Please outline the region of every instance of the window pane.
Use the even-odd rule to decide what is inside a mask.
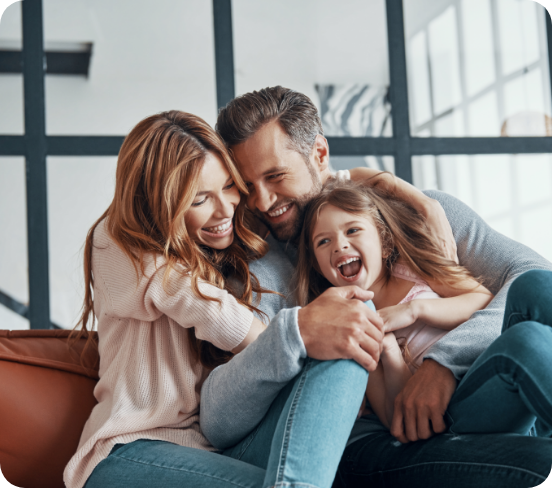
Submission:
[[[439,137],[460,136],[464,135],[464,117],[462,109],[456,109],[436,119],[433,124],[433,129],[434,135]]]
[[[491,137],[495,137],[500,135],[500,125],[498,113],[497,97],[495,91],[491,91],[469,103],[469,134],[472,136],[482,137],[486,136]]]
[[[48,197],[50,295],[51,317],[53,322],[65,328],[73,328],[78,319],[84,291],[83,264],[83,248],[88,230],[106,209],[111,202],[114,193],[116,158],[73,158],[49,157],[47,163]]]
[[[522,155],[441,156],[437,158],[430,156],[414,157],[414,184],[421,189],[431,188],[445,191],[464,201],[483,217],[496,230],[532,248],[548,259],[552,261],[552,154]]]
[[[409,70],[411,74],[411,93],[413,109],[412,113],[416,126],[420,125],[427,121],[431,118],[431,99],[428,66],[427,37],[425,31],[419,31],[412,39],[410,46],[410,54],[407,59],[409,60]]]
[[[164,110],[179,109],[199,115],[214,125],[217,111],[216,106],[212,2],[157,0],[154,7],[143,4],[138,7],[132,0],[87,2],[70,0],[44,0],[44,25],[46,50],[82,52],[92,46],[88,75],[50,75],[46,77],[46,101],[47,133],[54,134],[124,135],[139,121],[145,117]]]
[[[26,205],[25,176],[25,162],[23,157],[0,157],[0,229],[2,229],[2,237],[0,241],[0,291],[21,303],[28,306],[28,275]],[[28,321],[0,304],[0,329],[29,329]]]
[[[331,156],[330,161],[331,169],[335,171],[356,168],[365,166],[383,171],[387,171],[394,173],[394,156]]]
[[[537,8],[543,9],[533,1],[507,0],[501,0],[497,2],[499,22],[500,36],[502,51],[501,61],[504,75],[523,68],[537,61],[540,56],[539,50]]]
[[[490,0],[462,0],[461,3],[463,44],[465,60],[466,88],[468,96],[474,95],[495,81],[495,64],[492,34],[492,25]]]
[[[340,2],[321,0],[315,3],[280,0],[276,9],[273,3],[250,0],[233,0],[232,5],[236,84],[236,93],[240,94],[270,86],[281,85],[306,94],[318,107],[324,120],[326,135],[335,136],[391,135],[389,107],[385,100],[389,82],[385,0],[344,0]]]
[[[409,91],[410,95],[412,133],[417,136],[421,130],[430,130],[430,135],[453,136],[539,136],[552,135],[552,119],[545,12],[544,8],[532,0],[410,0],[404,2]],[[461,111],[467,116],[463,123],[443,125],[439,120],[450,113]],[[433,104],[424,103],[424,94],[430,91]],[[428,38],[429,49],[426,55],[423,46],[424,37]]]
[[[431,76],[433,92],[434,112],[438,114],[458,104],[461,99],[458,42],[456,24],[456,9],[451,6],[429,23],[428,29],[429,39],[429,54],[431,66]]]
[[[23,78],[21,74],[13,73],[0,73],[0,134],[24,134],[23,84]],[[21,51],[21,2],[16,2],[7,8],[1,17],[0,26],[0,56],[11,56],[13,52]]]

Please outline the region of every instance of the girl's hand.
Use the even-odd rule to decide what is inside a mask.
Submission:
[[[415,300],[407,303],[383,308],[378,311],[378,313],[383,320],[384,324],[384,331],[387,333],[407,327],[415,322],[418,318],[415,301]]]

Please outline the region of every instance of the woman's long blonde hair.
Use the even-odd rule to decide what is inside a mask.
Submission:
[[[241,304],[252,310],[258,311],[253,301],[253,292],[260,300],[260,293],[267,291],[261,288],[256,278],[249,272],[248,261],[262,257],[267,251],[267,244],[244,225],[245,211],[244,199],[237,207],[233,221],[235,236],[233,243],[226,249],[218,251],[200,246],[191,237],[186,228],[184,216],[194,200],[202,167],[207,153],[212,153],[221,159],[240,192],[247,195],[247,189],[223,142],[211,127],[199,117],[180,111],[170,111],[148,117],[136,125],[125,139],[119,152],[116,176],[115,195],[109,207],[90,229],[87,236],[84,251],[85,294],[79,331],[74,331],[73,340],[85,335],[93,328],[95,320],[93,296],[94,280],[92,269],[93,235],[98,224],[105,219],[107,232],[133,262],[137,273],[144,273],[145,254],[163,255],[166,263],[164,286],[171,272],[176,272],[177,263],[184,266],[185,272],[190,275],[192,290],[199,297],[206,300],[217,300],[203,294],[198,287],[199,280],[205,280],[220,288],[227,288]],[[191,327],[188,331],[192,354],[206,367],[212,368],[229,360],[233,355],[197,338]],[[224,277],[230,274],[239,280],[240,286],[232,286]],[[89,333],[87,343],[89,347],[91,337]]]
[[[385,259],[386,279],[390,278],[395,264],[398,258],[422,278],[431,279],[457,289],[460,282],[473,277],[467,269],[444,257],[438,242],[434,239],[422,216],[412,207],[383,189],[376,186],[369,186],[349,181],[330,181],[314,199],[307,205],[303,227],[300,238],[298,266],[296,272],[296,297],[299,305],[305,306],[332,285],[320,273],[313,249],[312,234],[322,208],[328,204],[352,214],[372,217],[379,234]]]

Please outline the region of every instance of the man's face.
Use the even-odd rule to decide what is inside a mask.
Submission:
[[[329,177],[327,143],[323,137],[318,136],[308,163],[300,153],[292,147],[290,139],[276,120],[267,124],[248,140],[232,148],[235,160],[250,192],[247,202],[248,207],[266,224],[276,239],[283,241],[294,240],[300,233],[305,205],[321,190],[323,182]]]

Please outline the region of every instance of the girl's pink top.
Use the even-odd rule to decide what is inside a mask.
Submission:
[[[153,439],[205,450],[214,450],[200,430],[199,419],[200,389],[209,372],[190,355],[188,330],[194,328],[196,338],[207,341],[224,350],[232,350],[244,340],[253,320],[253,314],[226,291],[204,282],[200,283],[201,292],[220,301],[210,301],[196,297],[191,288],[191,279],[182,268],[173,271],[164,286],[163,280],[166,267],[162,256],[146,255],[144,273],[137,271],[130,259],[109,235],[102,220],[95,231],[93,240],[92,267],[94,279],[94,309],[97,319],[100,361],[99,380],[93,392],[98,402],[85,425],[77,451],[65,468],[64,479],[67,488],[81,488],[98,463],[106,458],[115,444],[131,442],[138,439]]]
[[[416,321],[415,323],[405,328],[394,331],[395,337],[405,339],[412,359],[413,365],[408,365],[414,374],[416,368],[422,364],[423,358],[432,345],[445,335],[448,331],[436,328],[426,324],[421,321]],[[394,268],[393,275],[404,280],[410,281],[415,283],[406,296],[401,300],[400,304],[406,303],[418,299],[437,299],[441,298],[438,294],[431,289],[429,285],[409,268],[404,265],[397,264]]]

